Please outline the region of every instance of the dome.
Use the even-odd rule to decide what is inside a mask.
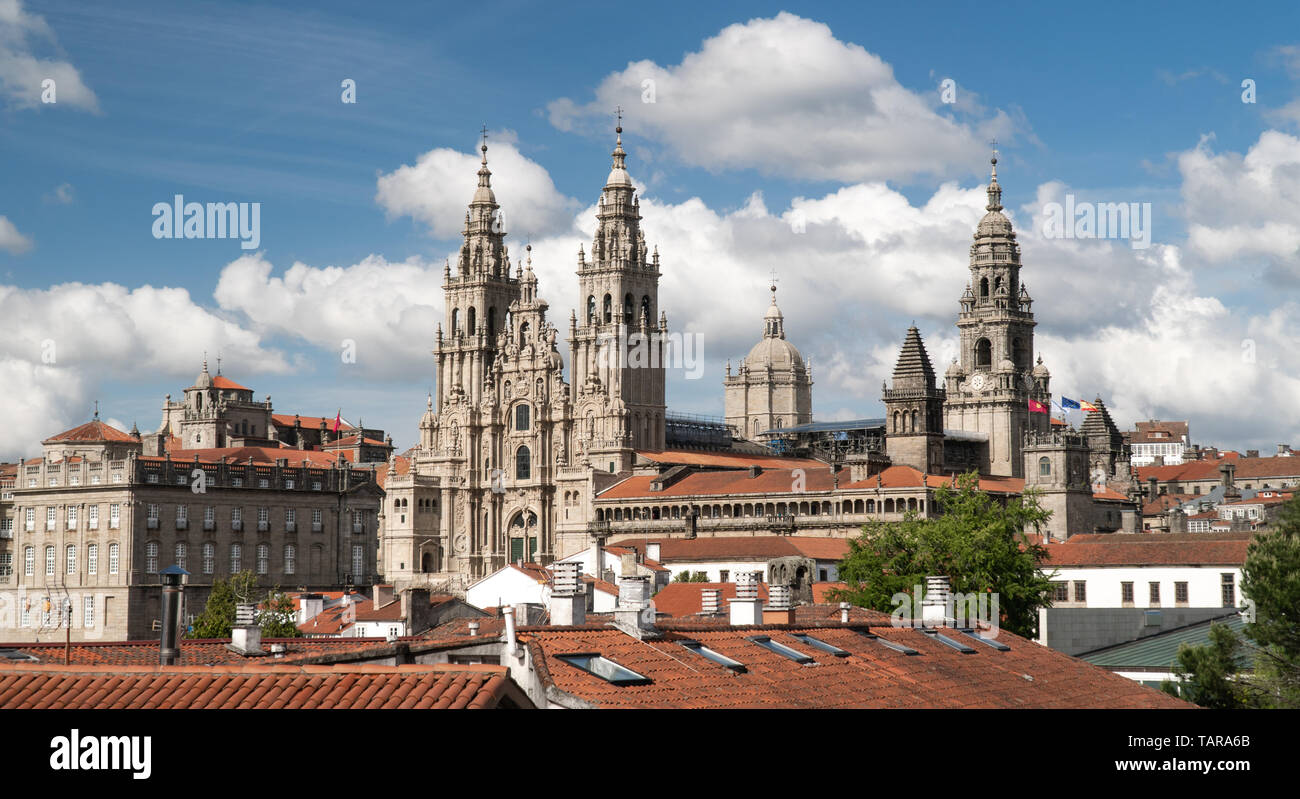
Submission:
[[[978,225],[976,233],[977,238],[996,236],[1011,237],[1015,235],[1010,222],[1000,210],[988,211]]]
[[[1036,378],[1045,378],[1050,377],[1050,373],[1047,367],[1043,364],[1041,356],[1039,356],[1037,364],[1032,371],[1032,375]]]
[[[955,358],[953,360],[945,373],[947,377],[958,377],[962,376],[966,373]]]
[[[776,370],[804,370],[803,358],[797,348],[785,339],[773,337],[765,337],[754,346],[746,357],[744,363],[745,367],[750,370],[763,370],[769,368]]]

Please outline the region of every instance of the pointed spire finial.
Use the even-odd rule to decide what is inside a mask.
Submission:
[[[486,145],[488,129],[485,124],[481,128],[482,143],[480,148],[482,153],[482,164],[486,166],[487,160],[486,161],[487,143]]]
[[[94,410],[93,419],[98,422],[99,416],[99,404],[98,400],[94,400]]]
[[[989,141],[993,148],[992,156],[990,160],[991,164],[991,178],[987,189],[988,197],[988,204],[985,210],[992,211],[1000,211],[1003,207],[1001,203],[1001,189],[997,177],[998,150],[996,148],[996,139]]]

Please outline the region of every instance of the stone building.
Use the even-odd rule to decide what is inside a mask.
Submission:
[[[812,421],[812,386],[811,367],[806,364],[798,349],[786,339],[783,316],[776,302],[776,285],[771,285],[771,303],[764,317],[762,338],[754,345],[733,376],[729,362],[724,379],[725,421],[736,436],[754,441],[762,440],[764,433],[769,430],[806,424]]]

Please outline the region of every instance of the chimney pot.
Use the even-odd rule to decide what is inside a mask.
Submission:
[[[585,624],[586,597],[581,578],[581,564],[577,562],[557,562],[552,566],[553,576],[550,603],[551,624],[562,626],[577,626]]]
[[[480,624],[477,620],[468,622],[468,628],[470,636],[476,636],[479,634]]]
[[[702,614],[711,616],[719,614],[721,609],[721,589],[711,588],[702,590],[701,595]]]
[[[730,601],[730,623],[734,626],[757,625],[763,623],[763,617],[761,603],[758,597],[757,583],[754,572],[743,572],[737,575],[735,598]]]
[[[924,626],[931,627],[944,626],[948,617],[947,608],[951,598],[951,593],[949,577],[945,576],[927,576],[926,581],[926,593],[922,603],[922,622]]]

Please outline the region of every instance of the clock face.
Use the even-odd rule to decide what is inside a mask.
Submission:
[[[985,377],[981,374],[975,374],[970,381],[971,388],[975,391],[982,391],[985,385]]]
[[[1033,376],[1029,373],[1025,373],[1023,377],[1023,381],[1026,387],[1032,389],[1035,382]]]

